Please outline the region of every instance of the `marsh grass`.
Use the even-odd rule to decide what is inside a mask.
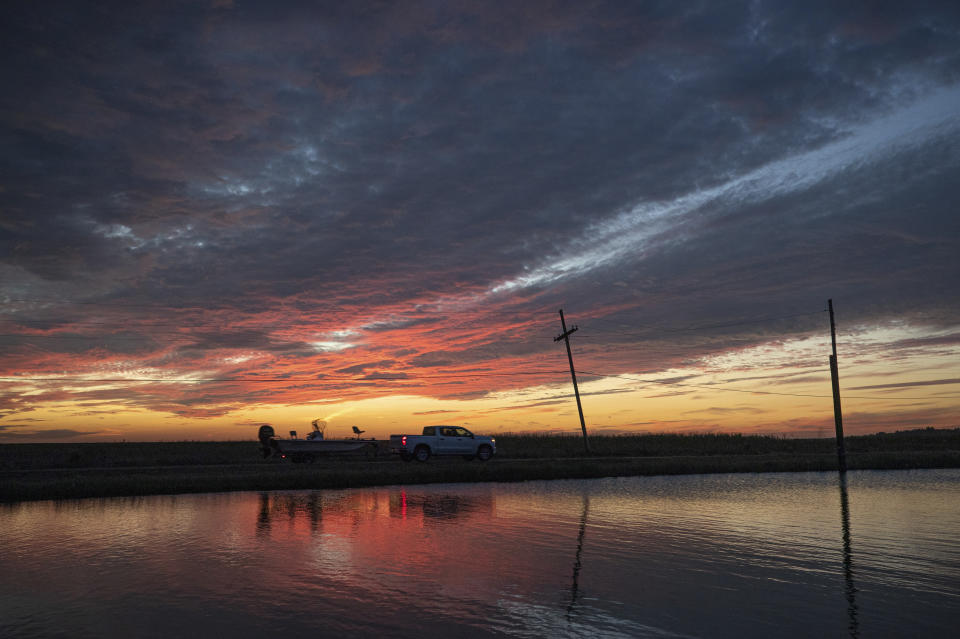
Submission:
[[[836,470],[837,462],[833,440],[711,434],[707,435],[632,435],[591,437],[591,456],[585,455],[580,437],[540,435],[497,435],[498,456],[489,463],[465,462],[459,459],[432,459],[428,464],[403,463],[391,457],[372,460],[361,458],[329,458],[314,464],[289,464],[259,457],[257,442],[205,442],[0,445],[0,502],[31,500],[253,490],[311,489],[447,482],[473,482],[673,474]],[[960,467],[960,429],[942,430],[927,429],[847,438],[849,469],[892,469]]]
[[[0,445],[0,471],[17,470],[83,468],[104,468],[160,466],[244,464],[256,459],[259,444],[255,442],[185,442],[120,442],[53,444],[12,444]]]
[[[786,453],[829,453],[833,448],[833,440],[803,439],[788,439],[769,436],[746,436],[738,434],[644,434],[640,435],[594,435],[589,437],[590,451],[589,456],[663,456],[686,455],[740,455]],[[566,457],[587,456],[581,435],[505,435],[497,437],[498,453],[515,458],[541,458],[545,456],[562,456]]]
[[[648,434],[626,435],[589,435],[590,454],[585,453],[582,435],[521,435],[507,434],[497,436],[498,456],[524,459],[551,456],[575,457],[590,456],[617,456],[756,455],[782,454],[787,455],[836,454],[836,447],[834,438],[789,438],[765,435],[719,434]],[[917,451],[922,450],[960,450],[960,429],[928,429],[922,429],[846,437],[845,444],[848,453]]]

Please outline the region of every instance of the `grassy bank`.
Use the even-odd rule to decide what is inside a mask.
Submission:
[[[442,482],[465,482],[727,472],[763,472],[836,470],[837,461],[832,440],[730,435],[652,435],[591,437],[591,456],[584,453],[582,440],[574,437],[498,435],[498,456],[488,464],[435,458],[426,464],[403,463],[391,458],[375,460],[336,458],[309,465],[294,465],[259,459],[256,442],[210,442],[75,444],[21,444],[0,446],[0,501],[250,490],[311,489]],[[960,467],[960,429],[944,430],[927,429],[847,438],[848,464],[851,469],[890,469]]]

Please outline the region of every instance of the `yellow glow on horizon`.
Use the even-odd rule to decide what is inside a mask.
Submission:
[[[353,424],[379,439],[401,432],[418,432],[424,425],[444,423],[463,425],[478,433],[533,432],[580,432],[580,425],[569,377],[555,383],[472,395],[467,384],[464,397],[437,398],[408,394],[353,399],[333,397],[285,405],[257,403],[240,406],[209,406],[210,416],[203,416],[204,406],[183,415],[135,406],[141,371],[127,375],[127,383],[68,384],[57,389],[74,392],[73,400],[38,401],[31,410],[5,420],[2,441],[63,441],[254,440],[258,425],[269,422],[280,433],[309,431],[313,418],[328,422],[327,437],[351,437]],[[830,436],[834,424],[828,365],[829,339],[822,337],[774,341],[705,358],[682,367],[653,373],[621,374],[595,378],[584,372],[578,374],[585,418],[589,432],[701,432],[784,433]],[[943,427],[956,426],[955,411],[960,395],[956,362],[960,361],[960,347],[937,341],[952,331],[926,332],[898,322],[883,326],[851,329],[839,345],[841,391],[846,431],[851,434],[931,425]],[[51,388],[52,384],[25,377],[7,387],[26,397]],[[125,399],[96,398],[95,393],[130,390]],[[187,379],[170,383],[203,384],[195,372]]]

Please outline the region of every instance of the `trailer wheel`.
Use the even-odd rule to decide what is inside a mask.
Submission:
[[[477,456],[479,460],[484,462],[489,460],[492,457],[493,453],[491,446],[487,445],[483,445],[479,447],[477,452]]]
[[[417,461],[422,463],[427,461],[430,457],[431,453],[429,447],[425,445],[420,445],[416,447],[414,453],[414,457]]]

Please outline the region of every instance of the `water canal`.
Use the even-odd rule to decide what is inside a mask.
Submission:
[[[850,472],[844,483],[833,473],[799,473],[646,477],[500,484],[438,485],[311,492],[235,493],[31,503],[0,505],[0,637],[342,636],[671,637],[951,636],[960,620],[960,476],[959,470]]]

